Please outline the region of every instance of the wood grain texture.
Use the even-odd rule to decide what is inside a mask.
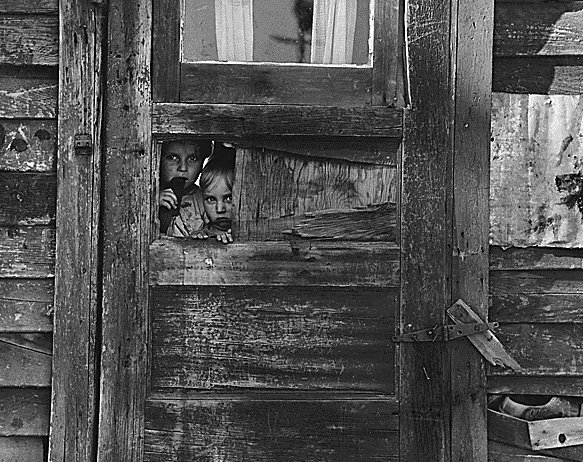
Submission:
[[[496,9],[494,35],[494,55],[499,56],[532,56],[581,55],[583,51],[583,3],[579,1],[566,2],[533,3],[527,7],[519,3],[498,3]]]
[[[22,226],[55,225],[56,193],[56,178],[54,173],[33,173],[0,171],[0,201],[3,205],[0,211],[0,226]]]
[[[583,326],[579,324],[514,324],[502,325],[495,333],[508,352],[523,368],[521,375],[530,375],[579,376],[583,375],[583,347],[581,340],[583,333]],[[489,375],[515,375],[509,369],[489,368]]]
[[[569,249],[538,247],[518,248],[510,248],[505,250],[498,246],[491,246],[489,263],[491,270],[552,270],[583,269],[583,250],[579,249]]]
[[[43,388],[0,388],[0,437],[7,436],[44,436],[48,435],[49,429],[50,405],[50,390]]]
[[[182,31],[181,18],[181,3],[177,0],[159,0],[153,2],[152,37],[152,84],[153,100],[158,102],[180,102],[180,75],[181,35]]]
[[[110,0],[107,5],[108,33],[106,106],[105,110],[104,165],[102,204],[102,246],[103,270],[101,371],[99,406],[98,462],[131,460],[141,462],[143,452],[143,418],[147,384],[145,379],[148,356],[148,258],[151,226],[151,180],[155,166],[151,150],[151,104],[150,69],[152,16],[151,2],[147,0],[132,1]]]
[[[39,0],[32,3],[28,0],[0,0],[0,14],[7,14],[21,13],[28,14],[51,14],[58,15],[58,0]]]
[[[575,271],[563,270],[561,271],[496,271],[491,273],[491,292],[492,296],[515,294],[583,294],[583,271]]]
[[[0,279],[0,332],[52,332],[53,327],[52,320],[54,289],[54,281],[50,279],[40,279],[36,280],[26,279]]]
[[[56,216],[57,228],[55,274],[54,356],[52,382],[50,460],[79,462],[96,459],[96,448],[98,357],[97,335],[99,267],[97,254],[100,202],[103,94],[102,90],[103,60],[106,23],[103,3],[85,0],[60,1],[61,28],[60,32],[59,77],[58,149],[57,175],[58,182]],[[82,152],[75,150],[75,137],[82,134],[89,137],[92,146]]]
[[[557,323],[569,323],[578,324],[583,323],[583,294],[501,294],[491,297],[490,320],[507,323],[515,323],[528,322],[552,324]]]
[[[454,124],[453,147],[453,205],[452,230],[453,258],[451,272],[452,300],[462,299],[480,319],[488,319],[489,205],[490,179],[492,50],[489,45],[493,38],[494,16],[494,0],[462,0],[454,3],[455,24],[452,28],[453,67]],[[487,461],[486,380],[485,362],[477,350],[470,342],[452,342],[448,350],[451,376],[451,415],[450,456],[452,461],[464,460]],[[508,364],[514,364],[509,357],[502,356],[502,361]],[[496,348],[491,351],[501,352]]]
[[[35,70],[22,66],[22,69],[4,68],[0,71],[0,118],[56,118],[58,94],[58,83],[52,67]]]
[[[400,35],[402,16],[401,1],[395,0],[390,1],[376,1],[374,13],[374,42],[372,88],[372,105],[395,105],[402,104],[403,96],[397,94],[397,74],[402,71],[402,39]]]
[[[428,1],[409,1],[407,18],[409,47],[408,59],[412,108],[405,112],[402,169],[402,186],[400,216],[401,228],[401,309],[400,330],[419,330],[443,323],[445,310],[450,303],[451,285],[451,212],[451,151],[453,143],[450,134],[451,123],[450,54],[450,30],[451,10],[450,2]],[[449,367],[444,344],[404,343],[399,345],[400,383],[400,456],[403,461],[433,460],[437,462],[449,460],[450,406],[444,399],[450,384]]]
[[[4,15],[0,16],[0,36],[2,40],[0,47],[0,64],[25,65],[38,65],[53,66],[58,64],[59,38],[59,21],[58,16],[42,15]]]
[[[9,171],[21,171],[52,172],[56,171],[57,125],[56,120],[30,119],[1,119],[0,124],[0,170]]]
[[[384,243],[360,243],[296,242],[292,243],[278,242],[262,242],[234,243],[227,246],[213,241],[200,241],[172,238],[162,238],[152,244],[150,251],[150,285],[274,285],[399,287],[399,253],[397,247]]]
[[[344,401],[314,400],[302,400],[301,396],[294,399],[280,400],[256,400],[248,401],[243,397],[236,400],[150,400],[147,405],[145,455],[144,460],[149,462],[207,460],[249,460],[264,462],[277,460],[328,461],[398,461],[398,422],[397,409],[394,400],[348,400]]]
[[[46,459],[46,446],[48,437],[0,437],[0,462],[38,462]]]
[[[52,343],[52,336],[46,333],[30,334],[7,334],[0,334],[0,370],[4,371],[0,377],[0,387],[49,387],[51,382],[51,369],[52,359],[51,355]]]
[[[219,387],[240,388],[366,390],[394,393],[394,346],[390,340],[395,330],[398,302],[396,291],[309,288],[303,287],[199,287],[179,288],[173,287],[156,288],[153,294],[152,323],[152,359],[151,382],[153,387],[178,387],[211,389]]]
[[[252,105],[155,103],[152,109],[152,130],[155,135],[202,135],[214,137],[244,138],[251,136],[339,136],[362,137],[393,137],[400,138],[402,134],[402,110],[388,107],[356,107],[352,108],[309,106]]]
[[[536,451],[525,449],[495,441],[489,439],[488,446],[488,460],[494,462],[565,462],[581,460],[580,458],[565,457],[570,454],[565,447],[565,449],[554,450],[560,454],[555,455],[550,455],[550,451]]]
[[[284,238],[282,231],[296,227],[306,213],[330,209],[339,210],[397,201],[398,180],[396,167],[375,166],[342,162],[328,159],[313,159],[265,150],[253,149],[241,149],[237,151],[236,166],[237,181],[233,191],[237,205],[235,235],[238,240],[280,240]],[[354,218],[355,228],[360,223]],[[386,230],[394,235],[395,225],[392,230]],[[331,231],[335,227],[331,224]]]
[[[493,81],[492,88],[494,92],[499,92],[523,94],[538,94],[579,95],[581,91],[581,81],[583,74],[583,68],[580,57],[555,57],[533,58],[528,57],[510,58],[495,58],[493,65]]]
[[[55,251],[55,229],[51,227],[0,227],[0,253],[3,257],[0,261],[0,278],[50,278],[54,276]]]
[[[538,395],[570,396],[583,397],[583,377],[531,376],[488,376],[488,392],[495,394],[515,394]]]
[[[347,67],[311,66],[263,64],[183,63],[181,69],[180,101],[184,103],[188,102],[214,104],[257,104],[302,105],[345,107],[357,107],[370,106],[371,102],[372,68],[368,67],[353,68]]]

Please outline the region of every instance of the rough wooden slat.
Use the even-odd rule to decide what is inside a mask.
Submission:
[[[282,401],[246,401],[243,397],[237,401],[153,400],[148,401],[144,460],[149,462],[207,460],[251,460],[259,462],[269,462],[277,460],[325,461],[398,461],[397,411],[394,400],[364,401],[355,400],[339,401],[305,401],[300,398]]]
[[[490,277],[491,281],[490,290],[492,296],[495,297],[500,295],[505,296],[512,294],[583,294],[583,271],[556,270],[554,271],[493,271]]]
[[[211,241],[200,241],[171,238],[163,238],[152,244],[150,252],[150,285],[274,285],[399,287],[399,250],[393,245],[381,243],[269,242],[232,243],[227,246]]]
[[[491,297],[491,304],[489,315],[489,320],[505,323],[521,323],[525,322],[542,323],[573,323],[579,324],[583,323],[583,294],[507,294],[497,291],[496,295]]]
[[[0,17],[0,35],[1,39],[0,52],[0,64],[27,65],[56,65],[58,61],[59,33],[59,23],[58,16],[38,15],[21,15],[17,16],[4,15]]]
[[[574,396],[583,397],[583,377],[524,376],[488,376],[488,392],[495,394],[518,394],[537,395]]]
[[[583,345],[581,341],[583,337],[583,324],[561,324],[528,324],[517,324],[501,325],[495,333],[508,352],[522,367],[521,375],[583,376]],[[510,369],[489,368],[489,375],[515,375]]]
[[[102,331],[98,447],[98,461],[142,461],[144,418],[143,417],[146,394],[148,321],[148,259],[151,227],[151,183],[155,168],[152,153],[150,66],[151,47],[152,9],[150,0],[109,0],[108,5],[108,45],[106,102],[105,117],[103,193],[101,231],[102,267]]]
[[[391,137],[401,138],[402,132],[402,109],[383,107],[360,107],[346,108],[313,106],[247,105],[221,104],[217,105],[166,103],[155,103],[153,107],[152,117],[153,133],[171,135],[179,134],[190,135],[201,135],[217,137],[244,138],[251,135],[258,136],[310,136]]]
[[[398,299],[395,291],[332,289],[294,287],[204,287],[178,288],[174,286],[155,289],[153,296],[152,321],[152,357],[151,382],[153,387],[177,387],[200,388],[228,387],[251,388],[372,390],[389,393],[394,391],[394,345],[389,340],[395,330],[395,322],[398,309]]]
[[[33,173],[0,171],[0,203],[3,204],[0,213],[0,226],[21,226],[54,225],[55,219],[56,197],[56,176],[52,173]]]
[[[328,209],[345,209],[397,201],[398,180],[396,167],[377,166],[349,163],[324,159],[308,158],[260,149],[239,149],[236,158],[236,184],[234,188],[234,195],[237,206],[235,237],[239,240],[281,240],[285,237],[281,232],[296,227],[303,214]],[[367,227],[355,218],[353,225]],[[395,236],[397,227],[393,226],[388,232]],[[331,233],[335,229],[331,222]]]
[[[397,73],[402,70],[402,60],[400,28],[402,13],[400,1],[376,1],[374,13],[374,26],[375,44],[373,56],[372,95],[372,105],[394,105],[402,104],[403,96],[397,94]]]
[[[2,373],[0,377],[0,387],[50,387],[52,358],[50,352],[52,339],[51,334],[0,334],[0,369]]]
[[[504,3],[497,4],[495,17],[494,40],[494,55],[499,56],[533,56],[579,55],[583,54],[583,3],[579,1],[571,2],[556,2],[534,3],[526,7],[520,4]]]
[[[57,124],[55,120],[15,119],[17,120],[3,119],[0,123],[0,170],[21,171],[52,172],[56,170]]]
[[[54,276],[55,246],[55,229],[51,227],[0,227],[0,253],[2,257],[0,261],[0,277],[7,278],[49,278]]]
[[[46,452],[45,448],[48,437],[0,437],[0,462],[38,462],[46,459]]]
[[[180,65],[182,25],[181,20],[181,3],[177,0],[160,0],[153,2],[153,16],[152,45],[154,52],[152,56],[152,82],[153,100],[163,102],[178,102],[180,98]]]
[[[58,14],[58,0],[39,0],[31,3],[29,0],[0,0],[0,14],[7,14],[21,13],[28,14]]]
[[[547,455],[540,451],[534,451],[525,449],[491,440],[488,441],[488,460],[494,462],[565,462],[571,460]]]
[[[52,319],[54,288],[54,283],[52,279],[37,280],[23,279],[0,279],[0,332],[53,332]]]
[[[535,58],[522,57],[518,58],[495,58],[493,65],[493,81],[492,88],[494,92],[526,94],[538,94],[579,95],[581,91],[580,83],[583,76],[583,67],[580,63],[580,58],[562,57],[555,57]]]
[[[52,69],[48,72],[44,69],[31,71],[27,66],[19,70],[9,69],[0,71],[0,118],[56,118],[58,85]]]
[[[50,404],[50,390],[43,388],[0,388],[0,437],[5,436],[48,436],[49,428]]]
[[[490,247],[490,270],[554,270],[577,269],[583,269],[583,250],[579,249],[543,248],[532,247],[524,248],[510,248],[505,250],[497,246]]]
[[[282,104],[354,107],[371,106],[372,67],[341,67],[262,64],[248,64],[244,65],[220,63],[207,64],[203,63],[186,63],[181,66],[180,102],[223,104]]]

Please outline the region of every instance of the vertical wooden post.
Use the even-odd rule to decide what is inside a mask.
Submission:
[[[408,43],[411,107],[405,114],[402,178],[401,235],[402,259],[401,326],[404,331],[423,329],[446,323],[445,311],[455,299],[462,297],[483,315],[487,313],[488,278],[488,254],[489,112],[491,72],[492,2],[452,0],[448,2],[432,0],[410,0],[408,4]],[[485,376],[482,361],[465,339],[447,343],[417,343],[400,345],[400,363],[401,461],[486,460],[487,434],[485,419]]]
[[[151,178],[152,173],[151,132],[150,60],[151,44],[151,0],[110,0],[108,8],[108,37],[104,175],[102,199],[103,222],[103,304],[98,461],[141,461],[143,453],[144,410],[147,380],[148,284],[148,251],[150,242]]]
[[[97,332],[99,274],[98,263],[98,231],[100,200],[102,111],[101,106],[101,81],[103,34],[104,21],[101,9],[89,0],[59,1],[60,15],[58,149],[57,177],[58,181],[56,220],[57,233],[56,238],[55,299],[51,420],[49,454],[50,461],[82,462],[93,460],[96,448],[97,390],[96,374],[98,357]],[[82,139],[89,144],[81,149],[75,146]]]

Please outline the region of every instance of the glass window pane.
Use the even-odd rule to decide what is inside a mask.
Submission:
[[[369,41],[371,17],[371,0],[185,0],[184,27],[182,42],[183,62],[210,61],[261,62],[284,63],[370,64]]]

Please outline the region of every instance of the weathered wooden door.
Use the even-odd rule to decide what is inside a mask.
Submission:
[[[97,460],[319,461],[382,460],[486,460],[484,370],[479,356],[465,343],[394,344],[393,335],[446,323],[445,309],[460,296],[482,315],[487,313],[488,258],[487,227],[491,29],[492,6],[481,1],[410,1],[408,7],[408,72],[399,72],[398,36],[404,21],[385,21],[394,15],[403,20],[399,2],[375,1],[375,65],[333,72],[322,66],[297,84],[306,94],[288,89],[290,66],[221,67],[222,74],[205,64],[177,63],[180,23],[180,1],[154,2],[154,43],[164,43],[164,54],[153,53],[154,88],[150,88],[151,2],[109,1],[108,54],[100,242],[101,311],[98,340],[101,344]],[[228,245],[160,237],[156,230],[158,149],[162,140],[191,137],[229,141],[237,147],[235,200],[237,204],[236,242]],[[222,85],[206,85],[204,99],[196,93],[197,82],[213,83],[215,76]],[[242,88],[224,91],[231,79]],[[329,94],[322,80],[337,83]]]

